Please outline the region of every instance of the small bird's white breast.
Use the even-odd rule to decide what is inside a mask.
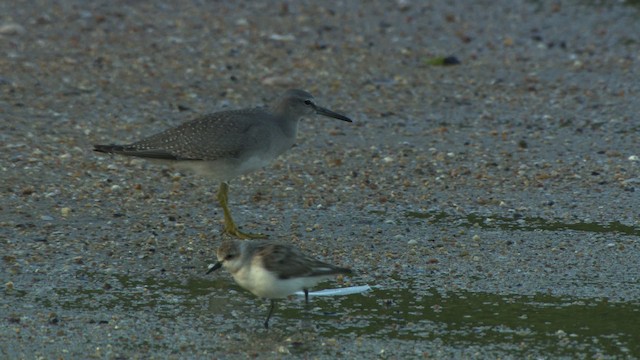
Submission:
[[[312,287],[322,280],[327,277],[303,277],[284,279],[279,279],[276,274],[267,270],[264,267],[253,264],[249,267],[243,267],[238,271],[232,275],[237,283],[242,287],[259,297],[273,299],[284,298],[298,291]]]

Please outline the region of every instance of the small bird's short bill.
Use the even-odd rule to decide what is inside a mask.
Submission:
[[[209,274],[221,268],[222,266],[222,262],[216,262],[215,264],[211,264],[208,269],[207,274]]]

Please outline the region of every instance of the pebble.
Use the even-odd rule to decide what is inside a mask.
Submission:
[[[294,84],[294,80],[290,77],[286,76],[279,76],[275,75],[277,76],[269,76],[262,79],[261,81],[263,85],[274,86],[290,86]]]
[[[25,33],[26,31],[24,27],[16,23],[8,23],[0,25],[0,34],[5,35],[16,35]]]
[[[408,11],[411,6],[411,4],[409,0],[398,0],[396,1],[398,8],[402,11]]]
[[[269,38],[272,40],[276,41],[280,41],[287,42],[293,41],[296,39],[294,35],[290,34],[283,35],[277,34],[272,34]]]

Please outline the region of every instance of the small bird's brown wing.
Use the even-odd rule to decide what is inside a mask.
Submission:
[[[260,133],[259,127],[264,126],[266,118],[271,115],[262,108],[225,111],[206,115],[131,144],[127,145],[94,145],[94,151],[112,153],[129,156],[167,160],[212,160],[238,158],[248,149],[253,149],[259,143],[259,139],[251,135]]]
[[[287,279],[297,277],[306,277],[323,276],[341,274],[351,274],[351,269],[334,266],[306,256],[301,251],[289,246],[278,244],[267,244],[256,252],[262,260],[264,267],[268,270],[278,274],[279,279]]]

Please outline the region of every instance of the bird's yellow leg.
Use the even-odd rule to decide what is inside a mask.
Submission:
[[[234,222],[229,210],[228,205],[228,190],[229,186],[227,182],[222,182],[220,186],[219,190],[217,194],[217,198],[223,210],[224,215],[225,227],[223,232],[232,236],[242,239],[257,239],[266,238],[269,236],[262,234],[256,234],[244,233],[239,230]]]

